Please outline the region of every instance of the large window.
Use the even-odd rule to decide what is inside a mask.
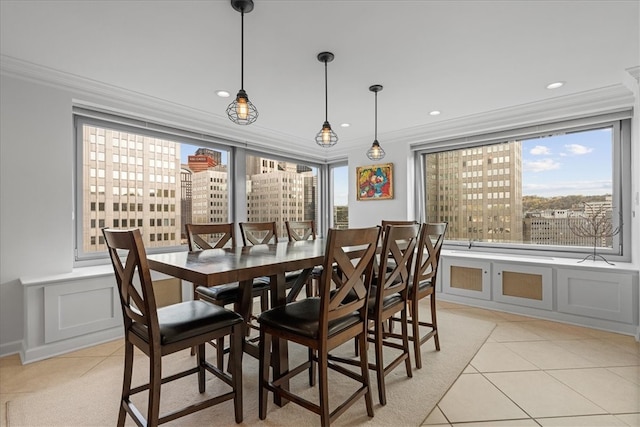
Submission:
[[[246,155],[247,210],[247,221],[252,222],[265,222],[276,221],[279,238],[287,238],[285,221],[317,220],[319,216],[318,187],[318,167],[254,155]]]
[[[477,248],[551,252],[563,255],[582,256],[594,251],[621,259],[629,255],[625,253],[624,204],[628,198],[630,165],[624,154],[630,148],[629,125],[624,119],[563,129],[556,127],[553,132],[513,131],[511,138],[506,132],[504,138],[483,136],[468,139],[463,143],[439,144],[440,149],[422,150],[422,165],[424,173],[425,217],[430,222],[445,221],[449,223],[447,237],[450,244],[463,246],[467,249]]]
[[[85,117],[76,116],[79,164],[77,186],[77,258],[81,259],[104,255],[106,248],[101,231],[102,227],[126,229],[140,227],[146,248],[173,247],[186,244],[184,225],[189,222],[229,222],[228,148],[213,147],[205,142],[199,143],[195,140]]]

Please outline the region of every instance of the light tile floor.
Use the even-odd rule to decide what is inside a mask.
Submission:
[[[460,377],[452,386],[423,424],[427,426],[474,426],[517,427],[538,426],[549,427],[572,426],[640,426],[640,345],[632,337],[580,327],[438,301],[438,310],[449,310],[461,315],[494,322],[497,326]],[[0,426],[6,426],[6,402],[25,393],[31,393],[78,377],[101,364],[121,359],[123,345],[119,340],[23,366],[17,355],[0,358]]]

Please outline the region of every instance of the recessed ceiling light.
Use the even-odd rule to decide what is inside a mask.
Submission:
[[[226,98],[230,96],[230,93],[227,91],[223,90],[219,90],[215,92],[217,96],[221,97]]]
[[[556,89],[562,87],[565,83],[566,82],[559,81],[558,82],[554,82],[547,85],[546,88],[549,89]]]
[[[350,127],[350,123],[342,123],[340,126],[344,128],[349,127]]]
[[[429,114],[432,116],[436,116],[441,114],[441,112],[437,110],[433,110],[435,111],[431,111]]]

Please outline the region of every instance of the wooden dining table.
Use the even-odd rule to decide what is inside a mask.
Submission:
[[[312,240],[289,242],[280,242],[276,244],[264,244],[247,247],[228,248],[186,252],[186,251],[151,254],[147,256],[150,269],[193,283],[195,287],[199,285],[210,287],[239,281],[241,291],[240,314],[248,320],[252,310],[252,288],[254,279],[265,276],[270,278],[270,307],[282,305],[295,299],[306,282],[313,268],[323,263],[325,252],[325,239]],[[274,339],[272,345],[272,365],[276,376],[288,370],[288,350],[286,341]],[[258,354],[256,345],[245,339],[243,346],[243,351],[257,358]],[[286,272],[301,271],[287,294]],[[281,405],[285,403],[276,399],[276,404]]]

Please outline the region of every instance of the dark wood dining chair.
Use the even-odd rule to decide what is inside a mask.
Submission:
[[[436,310],[436,294],[435,289],[440,256],[448,224],[444,223],[427,223],[422,225],[415,258],[413,275],[409,288],[409,314],[408,321],[411,326],[409,338],[413,343],[414,356],[417,369],[422,368],[420,346],[433,337],[436,350],[440,352],[440,346]],[[419,301],[426,297],[430,297],[430,308],[431,322],[420,321]],[[420,327],[427,328],[427,332],[421,336]],[[394,317],[393,321],[401,321]]]
[[[156,426],[214,405],[230,400],[234,401],[235,422],[239,423],[243,421],[242,402],[242,317],[233,311],[198,300],[182,302],[157,309],[150,271],[140,230],[102,230],[114,270],[119,293],[124,322],[125,351],[123,384],[117,426],[124,426],[127,413],[133,418],[137,425]],[[177,379],[197,373],[199,392],[205,393],[205,374],[208,371],[231,387],[231,391],[200,401],[196,398],[194,403],[182,409],[160,416],[160,406],[161,386]],[[230,362],[232,366],[231,373],[226,373],[205,360],[205,343],[227,335],[231,337]],[[197,350],[196,367],[162,378],[162,360],[164,356],[196,346]],[[131,388],[134,359],[134,346],[149,357],[149,383]],[[146,419],[131,400],[131,396],[148,389],[148,395]],[[124,264],[120,256],[126,257]]]
[[[264,244],[273,244],[278,243],[278,238],[277,225],[275,221],[271,222],[240,222],[239,224],[242,236],[244,246],[250,246]],[[287,289],[291,289],[300,275],[301,271],[293,271],[285,273],[286,285]],[[311,295],[309,288],[307,286],[306,290],[307,296]]]
[[[324,273],[320,281],[319,296],[297,300],[262,313],[258,318],[260,326],[259,356],[259,418],[265,420],[267,413],[267,396],[269,392],[320,415],[321,426],[328,426],[363,395],[368,416],[374,417],[370,386],[368,363],[366,350],[359,355],[359,372],[355,372],[342,365],[347,360],[329,354],[334,348],[354,338],[358,339],[363,349],[366,345],[366,321],[368,290],[372,274],[373,263],[380,231],[378,227],[361,229],[328,230],[324,263]],[[310,359],[294,368],[290,368],[284,373],[269,380],[271,338],[290,341],[308,347]],[[329,405],[328,368],[354,379],[357,384],[357,390],[331,411]],[[294,393],[288,386],[289,379],[311,368],[313,364],[317,364],[319,401],[314,403]],[[346,247],[363,245],[359,259],[353,261],[345,251]],[[340,268],[342,275],[337,274],[332,267],[334,263]],[[332,291],[335,284],[337,291]],[[312,377],[309,382],[313,385]]]
[[[278,235],[276,221],[271,222],[239,222],[243,242],[243,246],[249,246],[261,244],[278,243]]]
[[[285,221],[288,238],[290,242],[306,240],[315,240],[317,236],[316,232],[315,221],[311,220],[304,221]],[[311,272],[305,287],[307,296],[317,295],[317,291],[314,288],[314,284],[319,280],[323,270],[322,266],[315,266]]]
[[[368,333],[368,340],[374,344],[375,362],[370,364],[370,368],[376,371],[379,400],[381,405],[387,405],[385,377],[404,361],[407,377],[412,378],[407,314],[408,300],[408,290],[414,254],[418,239],[420,227],[417,223],[412,225],[386,225],[382,245],[379,269],[372,282],[368,307],[368,320],[370,327]],[[401,322],[401,334],[385,331],[385,326],[394,315],[399,315]],[[393,348],[401,351],[394,359],[385,364],[383,357],[383,347]]]
[[[189,251],[193,251],[227,247],[235,247],[236,243],[235,236],[235,225],[231,223],[208,223],[204,224],[185,224]],[[194,299],[200,299],[221,306],[232,304],[234,311],[239,312],[241,293],[238,281],[227,284],[213,287],[197,286],[194,290]],[[269,282],[267,278],[258,278],[253,282],[252,297],[260,297],[261,312],[268,309]],[[218,368],[223,369],[224,355],[229,352],[229,348],[224,345],[225,338],[221,337],[213,344],[216,349]]]

